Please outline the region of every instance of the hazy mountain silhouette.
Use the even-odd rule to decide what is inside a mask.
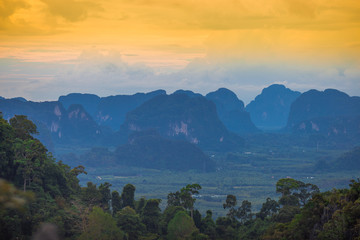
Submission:
[[[146,101],[158,95],[166,94],[165,90],[158,90],[153,92],[145,93],[137,93],[133,95],[120,95],[104,97],[101,98],[96,95],[92,94],[88,94],[72,93],[65,96],[59,97],[59,100],[64,106],[66,108],[73,104],[81,104],[87,112],[91,114],[92,118],[101,126],[106,126],[110,127],[114,131],[118,130],[125,119],[126,113],[134,109]]]
[[[174,94],[170,95],[161,95],[151,99],[127,114],[125,122],[122,126],[120,132],[122,136],[127,135],[134,131],[142,131],[151,129],[155,129],[161,136],[173,139],[181,139],[199,145],[202,149],[223,150],[241,146],[243,142],[241,138],[229,132],[217,116],[215,104],[204,97],[190,97],[185,94]]]
[[[208,93],[206,96],[207,99],[212,101],[215,103],[218,115],[220,119],[224,124],[227,128],[229,130],[238,134],[251,133],[258,132],[258,130],[253,123],[250,118],[249,113],[245,111],[244,104],[241,100],[239,100],[235,93],[225,88],[221,88],[216,91]]]
[[[311,90],[304,93],[294,101],[291,107],[287,128],[299,132],[314,132],[323,133],[327,135],[355,135],[360,136],[360,97],[351,97],[340,91],[332,89],[328,89],[324,91]]]
[[[296,91],[291,90],[282,85],[276,84],[275,84],[263,89],[261,94],[259,95],[252,101],[246,106],[246,111],[250,112],[251,119],[256,126],[261,129],[266,129],[270,130],[275,129],[279,129],[286,126],[290,109],[291,104],[299,97],[301,93]]]

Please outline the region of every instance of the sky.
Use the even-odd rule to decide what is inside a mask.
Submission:
[[[360,0],[184,0],[0,0],[0,96],[8,98],[21,96],[34,101],[57,100],[59,96],[74,92],[91,93],[103,96],[141,92],[163,89],[170,93],[178,89],[187,89],[204,94],[224,86],[235,92],[240,99],[248,104],[263,88],[275,83],[283,84],[292,89],[303,92],[312,89],[336,88],[352,96],[360,94]]]

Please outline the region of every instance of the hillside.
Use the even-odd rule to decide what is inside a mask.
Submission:
[[[116,149],[115,154],[116,164],[122,164],[128,166],[141,166],[145,168],[162,169],[175,170],[179,171],[196,170],[204,172],[215,170],[215,163],[207,156],[195,145],[183,140],[173,140],[164,138],[152,131],[149,132],[138,132],[130,137],[128,143],[120,146]]]
[[[251,133],[258,132],[258,130],[253,123],[250,118],[249,113],[245,111],[244,104],[242,101],[237,98],[236,94],[228,89],[224,88],[221,88],[216,91],[208,93],[205,97],[215,103],[217,111],[219,118],[227,128],[230,131],[238,134]]]
[[[360,133],[360,97],[351,97],[344,93],[333,89],[328,89],[324,91],[311,90],[302,94],[292,105],[289,115],[289,119],[287,124],[287,128],[295,132],[310,133],[320,133],[329,136],[341,136],[358,137]]]
[[[145,93],[138,93],[131,95],[119,95],[104,97],[99,97],[93,94],[88,94],[72,93],[65,96],[59,96],[59,102],[61,102],[66,109],[73,104],[81,104],[84,108],[100,126],[106,126],[115,131],[119,129],[121,124],[123,123],[125,119],[126,113],[134,109],[139,106],[143,103],[152,98],[158,95],[166,94],[165,90],[158,90],[153,92]]]
[[[121,135],[128,135],[134,131],[140,131],[154,129],[162,136],[172,139],[181,139],[196,144],[202,149],[224,151],[234,148],[238,148],[242,146],[243,140],[239,137],[229,132],[217,116],[215,104],[203,97],[190,97],[184,94],[173,94],[171,95],[160,95],[146,102],[139,107],[127,114],[126,119],[120,130]]]
[[[291,104],[295,101],[296,98],[300,96],[300,92],[294,91],[282,85],[276,84],[275,84],[263,89],[260,95],[256,96],[257,97],[246,106],[246,111],[250,112],[251,119],[258,128],[263,129],[279,129],[286,126],[290,109]]]

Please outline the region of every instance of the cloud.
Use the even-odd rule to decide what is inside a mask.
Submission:
[[[15,1],[17,0],[2,0],[0,3],[0,18],[5,19],[14,14],[16,10],[24,8],[28,8],[29,6],[27,3],[21,0]]]
[[[129,65],[122,60],[121,55],[115,52],[107,53],[102,53],[94,48],[83,52],[76,60],[73,60],[71,64],[68,62],[27,62],[15,59],[0,59],[0,85],[2,86],[0,90],[0,96],[6,97],[17,96],[23,96],[28,99],[35,100],[56,100],[58,96],[72,92],[85,92],[94,93],[103,96],[125,93],[133,93],[133,91],[139,91],[154,88],[152,80],[155,76],[152,69],[140,64]]]
[[[90,16],[95,17],[104,10],[101,6],[101,2],[96,0],[81,1],[75,0],[11,0],[0,1],[0,32],[9,36],[33,36],[54,35],[66,32],[70,32],[74,31],[74,23],[86,21]]]
[[[25,9],[29,7],[29,6],[25,1],[19,0],[2,0],[0,3],[0,30],[8,28],[12,23],[9,17],[13,15],[17,10],[21,9]]]
[[[0,96],[9,97],[21,96],[33,100],[56,100],[59,96],[73,92],[92,93],[102,96],[121,94],[132,94],[138,92],[146,92],[162,88],[168,92],[172,92],[178,89],[187,89],[204,94],[222,87],[228,88],[235,92],[241,100],[248,104],[263,88],[275,83],[282,83],[291,89],[303,92],[312,89],[336,88],[351,95],[359,95],[360,89],[360,71],[357,64],[353,64],[338,66],[325,65],[321,67],[310,65],[297,65],[292,63],[268,62],[257,63],[253,62],[248,62],[244,59],[236,61],[213,61],[205,57],[193,60],[184,69],[171,73],[156,74],[153,69],[143,64],[129,64],[124,61],[121,54],[115,51],[101,51],[95,48],[84,51],[76,60],[61,62],[26,62],[15,59],[0,59],[0,86]]]
[[[63,0],[41,0],[42,2],[46,4],[49,12],[54,15],[57,16],[61,17],[68,21],[73,22],[81,21],[86,19],[89,13],[93,11],[97,12],[103,10],[100,5],[100,4],[88,1]]]

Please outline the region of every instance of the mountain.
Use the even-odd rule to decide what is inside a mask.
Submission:
[[[161,136],[154,131],[146,131],[144,132],[137,132],[129,137],[128,143],[120,146],[116,149],[115,154],[116,164],[121,164],[129,166],[140,166],[145,168],[162,169],[166,169],[180,171],[185,171],[193,169],[200,171],[212,171],[216,168],[214,162],[201,151],[197,146],[186,141],[167,139]]]
[[[204,97],[190,97],[185,94],[173,94],[171,95],[160,95],[151,99],[127,114],[126,119],[120,130],[121,136],[127,136],[134,131],[142,131],[152,129],[156,130],[161,136],[171,139],[181,139],[198,145],[200,148],[208,150],[219,150],[224,151],[235,148],[241,147],[243,143],[243,139],[234,134],[230,133],[219,119],[216,112],[216,108],[215,104]]]
[[[48,148],[52,148],[54,144],[77,144],[81,145],[92,144],[98,141],[99,137],[103,135],[103,131],[85,110],[81,105],[71,105],[67,111],[60,102],[55,101],[51,102],[34,102],[28,101],[24,102],[16,99],[4,99],[0,101],[0,110],[3,114],[4,119],[8,120],[15,115],[25,115],[37,125],[40,134],[38,138],[43,141]]]
[[[316,133],[321,133],[328,136],[333,135],[337,136],[346,135],[360,136],[360,97],[351,97],[344,93],[333,89],[328,89],[324,91],[311,90],[304,93],[294,101],[291,107],[287,128],[297,132]]]
[[[202,97],[202,95],[198,93],[194,93],[193,91],[189,90],[183,90],[181,89],[176,91],[172,94],[184,94],[190,97]]]
[[[238,134],[251,133],[257,132],[258,130],[252,122],[249,113],[245,111],[244,104],[242,101],[237,98],[236,94],[229,90],[225,88],[221,88],[216,91],[207,94],[206,97],[209,100],[215,103],[218,115],[220,119],[224,124],[228,130]]]
[[[139,106],[146,101],[158,95],[166,94],[165,90],[158,90],[153,92],[145,93],[137,93],[133,95],[120,95],[104,97],[101,98],[96,95],[92,94],[88,94],[72,93],[65,96],[59,96],[59,102],[61,102],[66,109],[73,104],[78,104],[82,105],[85,109],[99,125],[104,126],[110,127],[113,131],[119,130],[120,126],[125,120],[126,113],[134,109]]]
[[[274,129],[279,129],[286,126],[290,109],[291,104],[299,97],[301,93],[287,88],[284,85],[275,84],[263,89],[260,95],[256,96],[255,100],[251,101],[246,107],[246,111],[250,112],[251,119],[256,126],[261,129],[265,129],[269,130]]]
[[[126,115],[129,111],[133,110],[145,102],[151,99],[156,96],[160,95],[164,95],[167,93],[163,90],[158,90],[153,92],[145,93],[137,93],[133,95],[119,95],[106,97],[102,98],[98,106],[97,112],[95,118],[98,124],[105,126],[109,126],[112,130],[119,130],[120,126],[125,120]]]
[[[82,143],[86,143],[92,145],[99,142],[99,141],[104,134],[105,133],[102,129],[92,118],[90,114],[86,112],[82,105],[76,104],[72,104],[69,108],[66,113],[66,117],[62,119],[61,123],[62,133],[62,138],[60,142],[65,143],[70,143],[80,145],[82,145]]]
[[[27,102],[27,100],[25,98],[21,97],[14,97],[16,98],[11,98],[11,100],[15,100],[23,102]]]
[[[97,109],[101,99],[99,96],[92,94],[71,93],[70,93],[69,95],[59,97],[58,101],[61,102],[65,109],[68,109],[71,105],[76,104],[82,105],[86,111],[94,117],[96,115]]]

